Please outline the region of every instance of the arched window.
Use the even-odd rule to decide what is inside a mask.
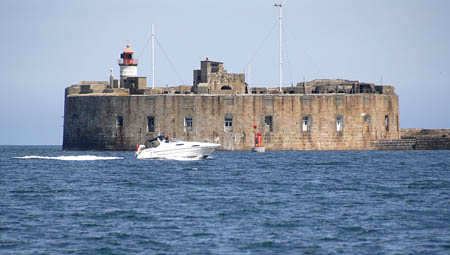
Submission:
[[[231,86],[225,85],[221,87],[221,90],[232,90],[232,88],[230,87]]]

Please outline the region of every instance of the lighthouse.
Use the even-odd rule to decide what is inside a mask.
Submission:
[[[138,60],[133,59],[133,55],[134,53],[132,49],[130,47],[129,43],[128,43],[126,48],[120,56],[119,62],[120,70],[120,87],[123,88],[125,87],[125,80],[130,77],[137,77],[137,70]]]

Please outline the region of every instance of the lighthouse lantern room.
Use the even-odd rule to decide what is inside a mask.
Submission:
[[[120,87],[124,87],[124,80],[129,77],[137,77],[137,70],[138,60],[133,59],[133,50],[131,49],[129,44],[128,43],[126,48],[120,56],[119,62],[120,70]]]

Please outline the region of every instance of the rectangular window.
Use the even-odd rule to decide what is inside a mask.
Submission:
[[[185,131],[192,131],[192,127],[193,125],[192,121],[192,117],[185,117],[184,122]]]
[[[268,126],[269,132],[273,132],[273,120],[272,116],[265,116],[265,118],[264,122],[266,126],[267,128]]]
[[[118,128],[122,128],[123,126],[123,117],[121,116],[116,116],[116,127]]]
[[[233,117],[231,116],[226,116],[225,119],[225,131],[232,132],[233,130]]]
[[[302,119],[302,131],[304,132],[308,132],[310,129],[311,116],[309,115],[305,116],[303,116]]]
[[[336,130],[339,132],[343,130],[343,117],[342,115],[338,115],[336,121]]]
[[[365,116],[364,114],[364,120],[365,124],[370,124],[370,115],[366,114]]]
[[[387,115],[385,115],[385,130],[388,131],[389,131],[389,116]]]
[[[147,131],[150,132],[155,132],[155,120],[154,116],[148,116],[147,119]]]

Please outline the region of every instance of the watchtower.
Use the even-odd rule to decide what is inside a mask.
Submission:
[[[137,75],[137,70],[138,60],[133,59],[133,57],[134,51],[131,49],[129,44],[128,43],[126,48],[120,56],[121,57],[118,62],[118,63],[120,67],[120,87],[124,89],[125,82],[124,84],[124,80],[130,77],[136,77]]]
[[[192,91],[197,94],[243,94],[247,93],[247,86],[245,82],[245,74],[230,74],[225,70],[222,62],[210,61],[207,57],[205,61],[201,61],[201,69],[197,70],[194,70],[194,79]]]

